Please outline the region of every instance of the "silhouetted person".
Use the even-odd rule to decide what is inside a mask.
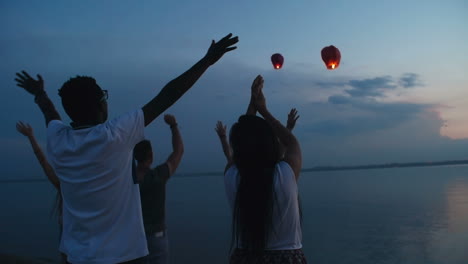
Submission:
[[[205,56],[187,71],[167,84],[156,96],[140,109],[135,110],[111,120],[107,120],[107,104],[108,92],[100,88],[92,77],[77,76],[64,83],[59,92],[64,110],[72,121],[71,127],[64,124],[54,106],[44,90],[42,77],[38,74],[38,80],[33,79],[27,72],[17,73],[16,84],[33,95],[45,118],[47,129],[47,144],[48,158],[60,181],[63,201],[63,230],[60,251],[66,254],[70,263],[118,263],[122,262],[141,263],[148,252],[142,217],[139,189],[132,176],[133,147],[144,138],[144,128],[180,98],[201,76],[209,67],[215,63],[226,53],[236,48],[232,46],[239,41],[230,34],[217,42],[213,40]]]
[[[220,140],[222,147],[223,152],[227,160],[227,164],[229,165],[232,164],[232,151],[228,141],[226,133],[227,129],[226,125],[223,124],[222,121],[217,121],[216,125],[215,130]],[[295,126],[297,119],[301,116],[297,115],[297,110],[293,107],[288,115],[286,124],[288,125],[286,127],[291,133]],[[283,158],[284,154],[284,148],[280,141],[280,157]],[[250,107],[251,104],[249,104],[249,108],[247,114],[253,114],[249,110],[254,110],[253,115],[257,114],[256,113],[256,109]],[[224,169],[227,170],[228,166]]]
[[[151,166],[153,162],[153,153],[150,141],[144,140],[136,145],[134,149],[134,156],[138,163],[136,169],[137,178],[140,185],[140,193],[144,227],[148,246],[149,254],[146,258],[148,263],[155,264],[163,264],[168,263],[169,257],[169,244],[165,219],[165,215],[166,183],[176,170],[181,160],[184,150],[183,142],[178,127],[175,117],[171,115],[165,115],[164,120],[170,127],[172,135],[172,143],[173,151],[169,156],[165,162],[152,169]]]
[[[247,114],[240,117],[237,123],[232,126],[229,139],[232,150],[231,164],[228,162],[225,174],[225,185],[228,201],[232,209],[233,217],[232,244],[233,250],[229,263],[307,263],[302,250],[302,240],[301,217],[298,195],[297,182],[302,164],[302,156],[299,143],[289,129],[285,127],[268,111],[262,90],[263,86],[263,80],[262,76],[257,76],[252,85],[252,95]],[[279,142],[284,146],[284,157],[282,158]],[[261,114],[263,118],[255,116],[255,110]]]
[[[16,127],[17,131],[28,138],[34,153],[50,183],[54,186],[57,191],[55,209],[58,214],[59,233],[59,237],[61,238],[62,232],[62,198],[60,190],[60,183],[58,178],[55,173],[54,169],[52,167],[48,162],[47,159],[37,141],[34,135],[33,128],[29,124],[21,122],[17,122]],[[62,262],[66,262],[66,255],[61,252]]]

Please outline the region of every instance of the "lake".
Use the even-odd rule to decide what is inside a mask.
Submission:
[[[348,263],[371,264],[468,264],[468,165],[455,166],[316,172],[302,173],[299,184],[303,213],[303,247],[309,263],[344,264]],[[219,176],[174,177],[168,182],[167,211],[167,221],[172,263],[227,263],[230,240],[230,214],[224,191],[223,178]],[[0,253],[4,253],[58,260],[58,233],[57,221],[51,214],[55,193],[50,183],[45,182],[5,183],[0,184],[1,209],[3,213],[0,222]]]

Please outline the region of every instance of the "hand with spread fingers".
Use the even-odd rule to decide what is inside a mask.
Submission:
[[[24,135],[24,136],[29,137],[33,136],[33,130],[31,126],[27,123],[24,123],[20,121],[18,123],[17,121],[16,127],[17,131]]]
[[[232,151],[230,145],[226,136],[227,126],[222,123],[221,121],[217,121],[216,125],[215,130],[220,140],[222,146],[223,152],[226,158],[227,162],[225,169],[225,171],[233,164]]]
[[[219,137],[221,138],[226,136],[226,132],[227,128],[226,125],[222,125],[224,124],[220,121],[218,121],[216,125],[215,130]]]
[[[296,114],[298,113],[296,109],[294,108],[293,108],[288,115],[287,124],[287,130],[288,128],[291,132],[294,129],[296,122],[300,116]]]
[[[31,94],[36,95],[44,91],[44,82],[40,74],[37,75],[38,80],[36,80],[29,75],[26,71],[22,71],[21,73],[16,73],[17,78],[15,78],[16,83],[17,81],[17,86],[21,87]]]
[[[238,42],[238,36],[232,37],[232,33],[230,33],[216,43],[213,39],[211,45],[209,48],[205,57],[208,61],[210,65],[212,65],[218,61],[224,54],[237,48],[236,46],[232,46]]]
[[[15,78],[17,85],[25,90],[30,94],[34,95],[34,102],[38,105],[44,116],[46,123],[46,127],[51,120],[61,120],[60,116],[56,110],[54,105],[50,99],[48,98],[47,94],[44,89],[44,82],[41,75],[37,74],[37,81],[33,78],[25,71],[21,71],[21,73],[16,73],[17,78]]]

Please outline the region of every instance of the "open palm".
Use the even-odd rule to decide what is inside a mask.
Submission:
[[[26,71],[22,71],[21,73],[16,73],[17,78],[15,78],[16,83],[17,81],[17,86],[24,88],[26,91],[34,95],[36,95],[41,92],[44,91],[44,82],[40,74],[37,75],[38,80],[36,80],[29,75]]]

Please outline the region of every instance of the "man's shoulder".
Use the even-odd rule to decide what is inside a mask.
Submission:
[[[47,124],[47,128],[46,129],[48,138],[53,139],[56,135],[56,134],[60,132],[60,131],[67,130],[71,129],[71,127],[67,125],[65,125],[61,120],[55,119],[57,120],[52,120]]]
[[[166,180],[170,177],[170,173],[169,168],[167,163],[164,163],[157,166],[151,170],[150,171],[149,173],[151,173],[152,177],[160,179],[164,181],[168,181]]]
[[[53,129],[59,127],[69,127],[63,123],[62,120],[56,119],[53,120],[49,121],[47,124],[47,129],[50,130],[48,129]]]
[[[161,183],[165,183],[169,178],[170,177],[169,170],[167,163],[164,163],[159,165],[154,168],[147,171],[144,178],[143,183],[144,185],[148,184]]]
[[[117,124],[123,122],[125,122],[135,120],[144,119],[143,112],[141,109],[135,109],[130,111],[129,111],[118,116],[107,121],[106,123],[110,125]]]

